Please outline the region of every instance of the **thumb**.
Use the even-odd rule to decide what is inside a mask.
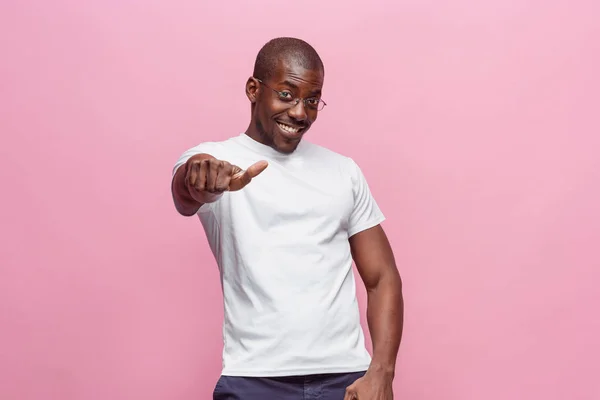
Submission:
[[[257,176],[267,168],[268,164],[266,161],[260,161],[248,167],[246,170],[241,170],[233,175],[229,187],[229,191],[236,191],[241,189],[247,185],[253,178]]]
[[[250,179],[256,177],[266,169],[268,165],[268,161],[259,161],[252,165],[246,169],[245,174],[247,174]]]

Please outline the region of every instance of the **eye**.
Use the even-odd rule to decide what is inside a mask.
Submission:
[[[277,93],[279,94],[279,97],[283,100],[291,100],[292,98],[292,94],[288,92],[282,91]]]
[[[310,99],[306,99],[307,104],[311,106],[317,106],[319,104],[320,100],[321,99],[315,98],[308,98]]]

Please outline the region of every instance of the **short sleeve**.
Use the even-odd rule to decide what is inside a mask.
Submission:
[[[383,222],[385,218],[371,192],[365,177],[360,168],[354,161],[350,159],[354,201],[353,208],[349,219],[348,230],[348,237],[352,236],[362,231],[373,227]]]
[[[172,177],[174,177],[179,167],[184,164],[193,156],[198,154],[205,153],[213,155],[212,152],[212,143],[203,143],[188,149],[181,154],[177,160],[173,168],[172,173]]]

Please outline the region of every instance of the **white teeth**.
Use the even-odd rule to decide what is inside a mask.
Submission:
[[[296,133],[300,130],[298,128],[294,128],[287,125],[285,125],[281,123],[277,123],[280,128],[285,131],[291,133]]]

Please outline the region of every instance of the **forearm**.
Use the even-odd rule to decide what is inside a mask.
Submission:
[[[373,346],[373,356],[369,370],[394,376],[396,360],[401,340],[403,328],[403,313],[404,309],[401,279],[394,267],[394,272],[381,276],[374,288],[367,289],[367,320]]]

